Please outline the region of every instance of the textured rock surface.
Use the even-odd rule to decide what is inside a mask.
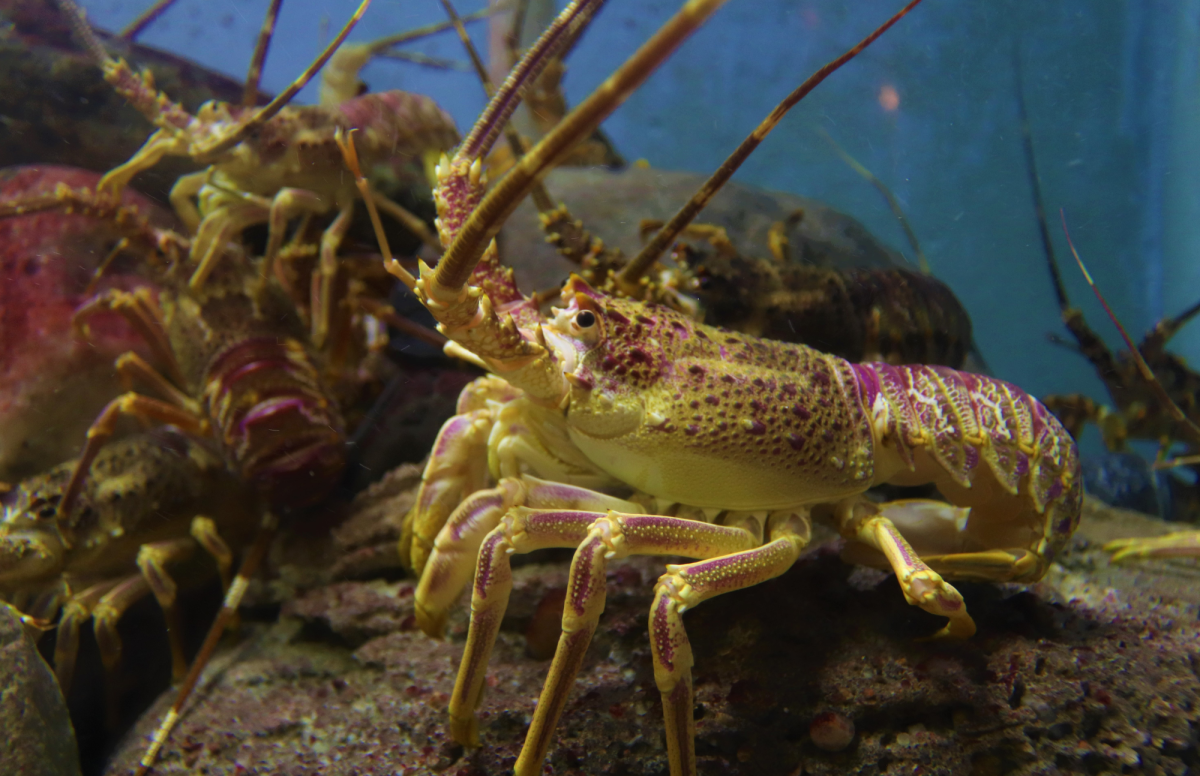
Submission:
[[[24,776],[77,776],[80,772],[76,743],[65,703],[53,674],[25,633],[22,624],[11,609],[0,602],[0,678],[0,773]]]
[[[768,257],[767,234],[771,226],[802,208],[805,217],[786,232],[796,260],[824,267],[857,267],[884,268],[905,265],[903,258],[873,237],[858,221],[816,200],[729,182],[697,217],[697,222],[724,227],[739,250],[746,255]],[[574,217],[580,219],[593,234],[632,257],[643,245],[638,226],[642,219],[668,220],[697,190],[707,177],[692,173],[633,167],[619,172],[596,169],[563,168],[552,171],[545,180],[554,201],[565,203]],[[516,269],[518,281],[526,291],[557,287],[574,267],[545,242],[533,205],[526,200],[506,223],[501,235],[501,248],[506,261]]]
[[[0,353],[4,354],[0,362],[0,481],[11,481],[43,470],[77,454],[85,432],[107,401],[122,392],[112,363],[119,354],[132,349],[151,357],[144,340],[119,314],[105,313],[89,318],[90,342],[76,335],[72,327],[72,314],[87,298],[85,293],[93,272],[121,237],[108,225],[86,215],[49,211],[0,219]],[[100,176],[77,168],[37,165],[0,170],[0,201],[50,193],[60,182],[74,188],[95,186]],[[96,289],[118,288],[128,290],[147,283],[130,272],[133,258],[122,254]],[[134,205],[157,226],[170,226],[174,217],[130,190],[122,197],[125,204]]]
[[[1197,644],[1197,569],[1193,562],[1109,567],[1098,544],[1111,536],[1163,532],[1171,526],[1136,514],[1090,505],[1081,534],[1045,581],[1032,587],[961,584],[981,631],[963,645],[918,642],[938,627],[938,619],[906,605],[893,578],[842,564],[833,542],[818,543],[787,575],[756,589],[711,600],[686,616],[696,655],[697,746],[701,774],[930,774],[1187,773],[1197,765],[1200,683],[1193,668]],[[468,753],[447,739],[444,716],[467,623],[463,607],[452,616],[448,641],[433,641],[414,629],[411,581],[349,580],[346,576],[381,574],[415,468],[390,477],[359,499],[354,515],[325,547],[359,558],[324,579],[285,605],[279,622],[258,624],[216,660],[165,752],[160,774],[502,774],[511,770],[548,665],[527,656],[526,632],[537,632],[566,581],[566,563],[558,556],[538,556],[516,570],[516,587],[492,663],[481,717],[484,748]],[[650,593],[663,561],[635,558],[610,571],[607,611],[559,727],[546,772],[561,774],[666,774],[660,703],[653,681],[646,631]],[[844,714],[858,734],[843,752],[823,752],[809,738],[810,723],[827,710]],[[111,774],[126,773],[170,698],[163,697],[138,725],[110,767]]]

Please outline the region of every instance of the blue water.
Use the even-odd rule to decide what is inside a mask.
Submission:
[[[903,234],[878,194],[835,156],[815,131],[823,128],[892,188],[903,204],[936,273],[956,291],[972,315],[978,343],[994,373],[1037,394],[1083,391],[1104,399],[1102,386],[1084,359],[1047,342],[1047,332],[1064,333],[1041,252],[1020,143],[1012,53],[1015,44],[1024,63],[1026,92],[1046,200],[1069,293],[1097,329],[1115,345],[1117,337],[1067,256],[1057,211],[1064,209],[1076,244],[1119,315],[1137,337],[1160,315],[1179,310],[1200,295],[1197,231],[1200,207],[1192,139],[1200,135],[1195,53],[1200,1],[1156,2],[1073,0],[972,3],[929,0],[795,109],[737,176],[746,182],[822,199],[863,221],[879,238],[907,252]],[[605,125],[623,155],[664,168],[709,172],[795,84],[871,30],[901,5],[898,0],[733,0]],[[265,0],[182,0],[141,39],[241,78],[266,4]],[[673,0],[611,0],[571,57],[566,92],[576,103],[679,5]],[[292,0],[285,5],[264,77],[264,88],[281,90],[340,26],[355,5],[349,0]],[[432,94],[467,128],[482,104],[482,91],[470,73],[437,72],[397,62],[376,62],[364,72],[372,89],[401,88]],[[365,40],[444,18],[437,1],[377,0],[352,38]],[[96,0],[85,4],[98,25],[117,29],[141,10],[146,0]],[[450,34],[413,47],[432,55],[463,59],[458,41]],[[1176,347],[1183,354],[1200,350],[1200,334],[1185,333]],[[486,28],[478,24],[475,39],[485,46]],[[881,99],[890,88],[899,104]]]

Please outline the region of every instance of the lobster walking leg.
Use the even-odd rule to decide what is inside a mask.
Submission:
[[[1157,537],[1129,538],[1111,541],[1103,546],[1104,551],[1114,553],[1110,561],[1115,562],[1129,558],[1194,557],[1200,556],[1200,530],[1175,532]]]
[[[176,606],[177,586],[166,570],[168,564],[186,560],[195,551],[195,542],[190,537],[142,545],[137,556],[137,565],[164,613],[172,658],[172,676],[174,681],[180,681],[187,672],[187,661],[182,638],[181,623]]]
[[[691,668],[694,661],[682,619],[683,612],[712,597],[762,583],[787,571],[795,562],[808,540],[809,532],[807,524],[799,525],[794,517],[772,527],[769,542],[761,546],[686,565],[669,565],[657,584],[649,621],[655,678],[662,697],[670,771],[673,776],[696,776],[694,746],[695,732]],[[532,728],[525,747],[533,740]]]
[[[876,505],[856,497],[840,507],[838,516],[839,530],[847,539],[858,541],[882,553],[887,559],[894,572],[908,603],[919,607],[932,614],[949,618],[947,625],[933,637],[967,638],[974,634],[976,629],[959,592],[921,559],[890,518]]]
[[[416,617],[419,626],[430,636],[442,636],[448,611],[471,578],[480,545],[487,534],[496,528],[504,514],[514,507],[576,509],[602,513],[607,510],[640,512],[639,505],[587,489],[542,480],[529,476],[518,478],[503,478],[496,488],[477,491],[466,499],[454,512],[439,533],[415,594]]]

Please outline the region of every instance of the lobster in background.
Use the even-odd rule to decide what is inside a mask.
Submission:
[[[109,678],[107,723],[114,728],[119,698],[114,677],[123,649],[116,625],[131,605],[152,592],[165,614],[174,678],[180,681],[188,670],[177,603],[177,588],[219,572],[226,591],[232,580],[233,547],[243,546],[253,533],[255,496],[248,486],[228,469],[221,457],[196,440],[167,427],[117,441],[99,450],[69,510],[60,513],[60,505],[79,462],[73,460],[22,481],[0,499],[0,597],[40,625],[58,622],[53,666],[64,695],[70,693],[83,623],[92,618],[102,662]],[[192,559],[200,546],[217,564]]]
[[[102,68],[107,81],[158,128],[130,160],[109,172],[98,185],[102,192],[119,192],[140,172],[153,166],[165,156],[185,156],[209,168],[178,179],[169,198],[193,239],[190,289],[201,288],[230,240],[238,239],[248,226],[265,223],[269,227],[259,287],[276,274],[278,257],[305,255],[304,244],[319,243],[318,265],[311,283],[311,339],[318,347],[338,336],[335,303],[339,299],[337,251],[351,225],[357,190],[345,175],[335,136],[351,128],[359,129],[369,166],[387,167],[389,176],[405,180],[425,178],[434,158],[459,140],[452,119],[428,97],[397,91],[360,95],[335,106],[290,106],[286,105],[334,54],[366,10],[370,0],[361,1],[353,16],[319,57],[282,93],[262,108],[212,101],[192,115],[157,90],[149,77],[139,77],[122,61],[109,56],[72,0],[57,0],[80,37]],[[246,82],[246,95],[257,95],[259,73],[279,3],[270,8]],[[377,202],[418,236],[436,245],[423,221],[378,193]],[[308,219],[337,213],[317,239],[306,235]],[[284,249],[288,223],[303,220],[293,242],[302,248]],[[297,302],[302,302],[309,291],[286,286]]]

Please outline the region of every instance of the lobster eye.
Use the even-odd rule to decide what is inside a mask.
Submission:
[[[577,314],[575,321],[576,325],[583,329],[590,328],[596,324],[596,316],[591,310],[584,310]]]

